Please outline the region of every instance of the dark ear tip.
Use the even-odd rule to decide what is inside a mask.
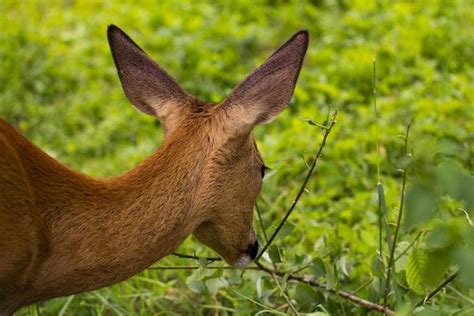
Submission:
[[[304,29],[299,31],[293,35],[293,39],[297,39],[302,40],[305,44],[306,45],[309,41],[309,34],[308,30]]]
[[[120,28],[113,24],[109,24],[107,28],[107,35],[109,39],[110,40],[114,35],[115,34],[122,33],[122,34],[124,33]]]

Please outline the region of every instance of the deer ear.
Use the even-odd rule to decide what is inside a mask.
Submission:
[[[234,89],[223,103],[224,108],[229,115],[228,110],[233,114],[238,115],[244,126],[252,128],[257,124],[264,124],[269,122],[277,116],[288,104],[292,96],[300,71],[308,45],[309,40],[309,36],[308,32],[303,30],[295,34],[266,60],[265,63],[256,69],[243,81]],[[234,122],[238,120],[232,119]]]
[[[139,110],[147,114],[158,117],[164,125],[166,131],[170,126],[175,124],[170,120],[176,120],[184,107],[192,97],[185,92],[174,79],[145,53],[128,35],[115,25],[110,25],[107,30],[107,35],[113,58],[124,92],[131,103]]]

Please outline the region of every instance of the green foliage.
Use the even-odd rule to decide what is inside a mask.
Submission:
[[[331,289],[356,291],[359,296],[382,304],[389,260],[388,226],[393,236],[400,205],[402,175],[398,169],[406,169],[408,179],[405,209],[394,255],[395,281],[389,285],[388,305],[402,314],[411,315],[414,305],[458,268],[460,275],[414,314],[448,314],[460,311],[467,315],[474,309],[474,286],[471,269],[474,264],[474,237],[472,220],[474,209],[474,42],[472,38],[474,13],[472,0],[452,0],[399,2],[395,1],[173,1],[27,1],[0,0],[0,62],[0,115],[18,128],[39,147],[73,168],[97,177],[114,176],[135,166],[158,147],[162,136],[157,121],[133,110],[124,96],[109,53],[105,35],[106,26],[112,22],[122,27],[190,92],[209,101],[217,102],[296,30],[306,27],[312,36],[308,54],[290,107],[275,121],[254,131],[266,164],[273,170],[267,175],[259,202],[268,236],[274,231],[297,191],[321,139],[321,126],[332,109],[338,109],[338,123],[331,135],[315,174],[288,222],[283,227],[262,263],[286,271],[311,275]],[[196,262],[170,256],[160,260],[159,266],[199,264],[197,270],[147,270],[123,283],[97,291],[41,303],[42,315],[169,314],[223,314],[286,313],[288,304],[272,277],[258,270],[205,269],[222,263]],[[363,314],[364,309],[300,283],[290,281],[279,278],[281,288],[298,311],[337,315]],[[216,255],[190,237],[178,251],[212,256]],[[377,58],[377,117],[372,106],[372,60]],[[410,120],[414,122],[409,142],[409,156],[405,157],[403,142],[399,137]],[[382,230],[382,252],[379,248],[379,201],[382,197],[385,203]],[[377,164],[380,160],[381,186],[377,192]],[[375,124],[380,144],[376,149]],[[397,305],[395,289],[402,300]]]

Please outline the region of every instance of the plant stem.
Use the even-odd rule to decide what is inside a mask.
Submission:
[[[341,296],[339,294],[340,286],[338,274],[338,273],[335,261],[333,265],[333,269],[335,277],[335,293],[338,299],[338,302],[340,306],[344,316],[347,316],[344,306],[341,300]]]
[[[377,186],[379,203],[378,222],[378,228],[379,250],[378,259],[381,264],[383,264],[383,223],[382,225],[383,220],[382,205],[379,188],[383,185],[381,184],[380,169],[380,148],[378,130],[378,117],[379,119],[377,104],[377,93],[376,86],[377,82],[376,63],[376,59],[374,55],[373,63],[372,84],[372,95],[373,105],[375,116],[375,138],[376,160],[377,182]],[[379,288],[382,292],[383,286],[383,278],[379,278]],[[377,297],[378,302],[380,298],[380,293]],[[387,284],[384,285],[387,286]]]
[[[269,243],[268,242],[268,237],[266,233],[266,230],[264,226],[263,221],[260,210],[258,206],[258,204],[256,200],[255,207],[257,212],[258,218],[263,234],[265,244]],[[272,264],[275,270],[277,269],[276,262],[275,264],[272,260]],[[276,279],[274,280],[277,282],[278,282]],[[289,305],[291,304],[290,302]]]
[[[410,249],[421,236],[424,232],[425,231],[420,231],[410,244],[396,257],[394,261],[396,262],[397,261]]]
[[[389,261],[387,268],[387,278],[385,292],[384,301],[383,305],[387,307],[387,302],[389,290],[390,281],[392,270],[392,266],[394,263],[394,254],[397,242],[398,235],[401,224],[401,220],[403,213],[406,189],[407,171],[407,167],[403,167],[403,174],[402,187],[400,199],[400,204],[398,216],[394,234],[392,246],[390,250],[390,254]],[[410,122],[407,126],[406,131],[404,143],[404,147],[405,157],[409,156],[408,155],[408,141],[411,124]],[[394,271],[395,267],[393,266]]]
[[[372,278],[370,278],[370,279],[360,286],[353,291],[353,294],[356,294],[365,288],[372,283],[374,279]]]
[[[389,223],[388,213],[386,205],[384,189],[382,184],[378,182],[377,187],[379,203],[379,208],[381,216],[385,224],[386,239],[388,246],[389,252],[391,253],[393,246],[390,224]],[[396,281],[395,266],[395,261],[391,261],[391,267],[390,267],[393,274],[392,281],[392,286],[395,293],[396,303],[399,304],[400,302],[400,296],[398,292]],[[390,286],[388,278],[384,288],[380,286],[380,293],[384,293]],[[383,261],[382,256],[379,261]],[[380,280],[382,281],[382,277]]]
[[[297,194],[279,225],[274,232],[255,260],[258,261],[262,254],[266,251],[273,241],[295,208],[297,204],[305,190],[307,184],[313,173],[319,159],[325,146],[327,138],[336,122],[337,111],[334,111],[332,119],[329,123],[327,127],[328,128],[324,130],[324,134],[322,142],[314,159],[304,181]]]
[[[429,300],[433,297],[442,289],[446,286],[458,276],[458,272],[454,272],[444,281],[437,287],[426,296],[420,301],[415,305],[415,308],[423,305]]]
[[[236,294],[253,303],[269,311],[273,311],[275,313],[279,315],[287,315],[287,314],[280,312],[274,309],[259,302],[239,292],[235,290],[231,287],[229,287],[230,290]]]
[[[379,115],[378,114],[377,101],[376,92],[377,94],[376,85],[377,81],[376,72],[376,60],[374,56],[373,63],[373,74],[372,81],[373,103],[375,115],[375,137],[376,147],[377,161],[376,165],[377,169],[377,181],[379,184],[381,179],[380,176],[380,149],[379,145],[378,126],[378,119]]]
[[[296,315],[298,315],[298,312],[292,303],[290,299],[283,288],[281,286],[279,282],[275,273],[271,273],[272,277],[277,285],[282,296],[283,296],[289,307],[293,312]]]

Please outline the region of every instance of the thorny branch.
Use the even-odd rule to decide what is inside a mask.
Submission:
[[[259,259],[268,248],[271,244],[295,208],[306,188],[307,184],[312,176],[318,161],[321,156],[326,143],[327,138],[329,135],[333,127],[336,123],[337,111],[334,111],[332,118],[324,129],[324,133],[322,142],[319,148],[307,174],[296,196],[279,225],[274,232],[255,260],[258,261]]]
[[[445,287],[458,276],[458,272],[454,272],[444,281],[437,287],[427,295],[420,301],[414,306],[417,307],[418,307],[423,305],[439,292],[441,290]]]

